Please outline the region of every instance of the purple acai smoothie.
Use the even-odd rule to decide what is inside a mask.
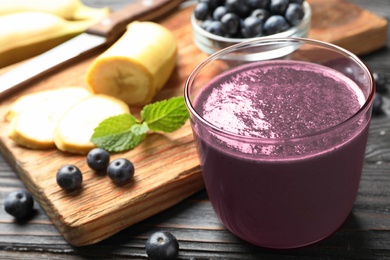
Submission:
[[[321,65],[306,62],[290,61],[269,61],[250,64],[233,69],[222,74],[207,84],[196,98],[193,104],[197,112],[207,123],[193,120],[192,125],[201,163],[205,185],[214,209],[223,224],[236,235],[256,245],[273,248],[288,248],[302,246],[316,242],[330,235],[345,221],[352,209],[358,188],[363,164],[368,132],[369,119],[362,113],[357,116],[366,99],[359,87],[350,79],[339,72]]]

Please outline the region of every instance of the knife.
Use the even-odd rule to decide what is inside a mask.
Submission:
[[[154,20],[171,11],[180,5],[185,0],[139,0],[109,15],[96,24],[92,26],[83,33],[61,44],[46,52],[34,57],[0,76],[0,99],[3,99],[13,92],[27,86],[27,84],[69,62],[81,58],[99,48],[108,47],[123,35],[126,30],[126,26],[131,22],[137,20]]]

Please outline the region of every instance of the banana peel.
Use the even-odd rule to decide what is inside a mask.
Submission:
[[[107,16],[111,11],[112,10],[108,7],[96,8],[87,6],[81,3],[80,3],[78,7],[73,14],[72,18],[70,20],[78,21],[83,20],[91,20],[96,21],[101,19]]]
[[[89,7],[83,4],[78,0],[11,0],[0,0],[0,30],[0,68],[2,68],[42,53],[70,39],[83,32],[89,27],[105,17],[110,13],[110,8],[95,8]]]
[[[0,0],[0,16],[14,13],[30,11],[36,11],[49,13],[57,16],[67,20],[94,20],[102,18],[107,15],[110,11],[109,7],[97,8],[93,8],[85,5],[79,0]]]
[[[170,77],[175,67],[177,58],[177,43],[172,33],[166,28],[154,22],[144,22],[136,21],[131,23],[127,26],[127,30],[123,36],[107,50],[96,58],[88,69],[86,76],[86,82],[92,92],[102,94],[110,95],[122,100],[129,105],[140,106],[144,105],[152,101],[157,92],[163,87]]]

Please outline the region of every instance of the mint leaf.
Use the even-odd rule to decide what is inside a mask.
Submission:
[[[111,152],[118,152],[134,148],[134,147],[146,137],[146,133],[149,129],[145,129],[145,125],[140,125],[140,123],[133,115],[129,114],[121,114],[121,115],[110,117],[102,121],[94,130],[94,132],[91,138],[91,142],[97,146]],[[138,126],[142,126],[141,130]]]
[[[132,115],[130,114],[123,114],[107,118],[100,123],[94,130],[91,140],[96,146],[104,149],[110,152],[120,152],[132,149],[145,139],[149,130],[167,132],[171,132],[181,127],[189,117],[183,97],[175,97],[168,100],[165,100],[151,104],[145,106],[141,112],[142,122]]]
[[[186,121],[189,117],[188,111],[185,105],[184,98],[182,97],[173,97],[173,98],[146,105],[141,112],[141,117],[147,124],[150,130],[157,131],[168,132],[172,132],[176,130],[182,126]]]

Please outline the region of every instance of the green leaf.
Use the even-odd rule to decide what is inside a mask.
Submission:
[[[157,131],[168,132],[172,132],[176,130],[182,126],[186,121],[190,117],[184,101],[184,97],[173,97],[173,98],[166,100],[161,101],[151,104],[145,106],[141,112],[141,117],[147,124],[150,130]]]
[[[94,130],[91,140],[96,146],[105,149],[110,152],[120,152],[132,149],[135,147],[145,139],[149,130],[167,132],[171,132],[181,127],[189,117],[183,97],[175,97],[170,99],[146,105],[141,112],[141,116],[144,122],[141,122],[131,114],[123,114],[116,116],[110,117],[102,121]]]
[[[94,130],[91,140],[95,145],[101,148],[105,149],[110,152],[119,152],[131,149],[138,145],[141,141],[145,139],[147,131],[149,130],[146,124],[141,124],[133,115],[129,114],[121,114],[121,115],[110,117],[102,121]]]

